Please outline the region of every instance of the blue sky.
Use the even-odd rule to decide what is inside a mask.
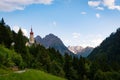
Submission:
[[[29,34],[31,26],[32,26],[34,33],[35,36],[39,35],[42,37],[50,33],[52,33],[59,37],[64,43],[67,46],[71,45],[72,46],[84,46],[82,47],[90,46],[94,47],[100,44],[102,41],[119,27],[120,27],[120,1],[118,0],[0,0],[0,17],[5,19],[6,23],[10,25],[11,27],[12,30],[13,28],[16,32],[20,26],[27,37]]]

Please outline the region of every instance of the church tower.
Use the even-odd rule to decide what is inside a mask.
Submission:
[[[29,41],[30,44],[34,44],[35,40],[34,42],[34,34],[32,30],[32,27],[31,29]]]

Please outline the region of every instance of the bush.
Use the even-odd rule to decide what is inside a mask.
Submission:
[[[0,45],[0,62],[1,60],[0,64],[7,67],[19,66],[17,67],[21,66],[22,62],[22,58],[20,54],[18,54],[12,50],[8,50],[8,49]]]

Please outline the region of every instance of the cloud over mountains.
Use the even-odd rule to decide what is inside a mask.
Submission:
[[[41,4],[48,5],[52,4],[53,0],[0,0],[0,11],[9,11],[20,10],[24,10],[24,9],[27,5],[36,4]]]

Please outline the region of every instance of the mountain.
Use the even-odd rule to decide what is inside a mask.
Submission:
[[[81,54],[82,57],[87,57],[93,50],[95,48],[91,47],[87,47],[85,48],[79,52],[77,54],[79,58]]]
[[[79,58],[81,54],[82,57],[86,57],[92,52],[93,48],[94,47],[88,47],[84,48],[80,46],[68,46],[68,49],[74,53],[75,53]]]
[[[80,46],[68,46],[68,49],[74,53],[77,54],[77,53],[82,51],[84,48]]]
[[[101,65],[102,65],[105,70],[106,68],[109,69],[109,67],[113,69],[114,70],[119,70],[120,66],[120,28],[118,29],[117,30],[117,31],[113,33],[103,41],[100,45],[101,46],[96,47],[88,57],[91,61],[95,61]]]
[[[70,51],[68,49],[63,43],[62,40],[53,34],[48,34],[50,35],[47,35],[43,38],[42,38],[39,36],[35,37],[36,44],[37,43],[38,43],[42,45],[47,48],[51,47],[56,49],[57,50],[63,55],[65,54],[63,53],[67,53],[72,55],[74,54]]]
[[[43,42],[43,41],[41,37],[40,36],[36,36],[35,39],[35,40],[37,44],[41,44],[44,45],[42,44]]]

